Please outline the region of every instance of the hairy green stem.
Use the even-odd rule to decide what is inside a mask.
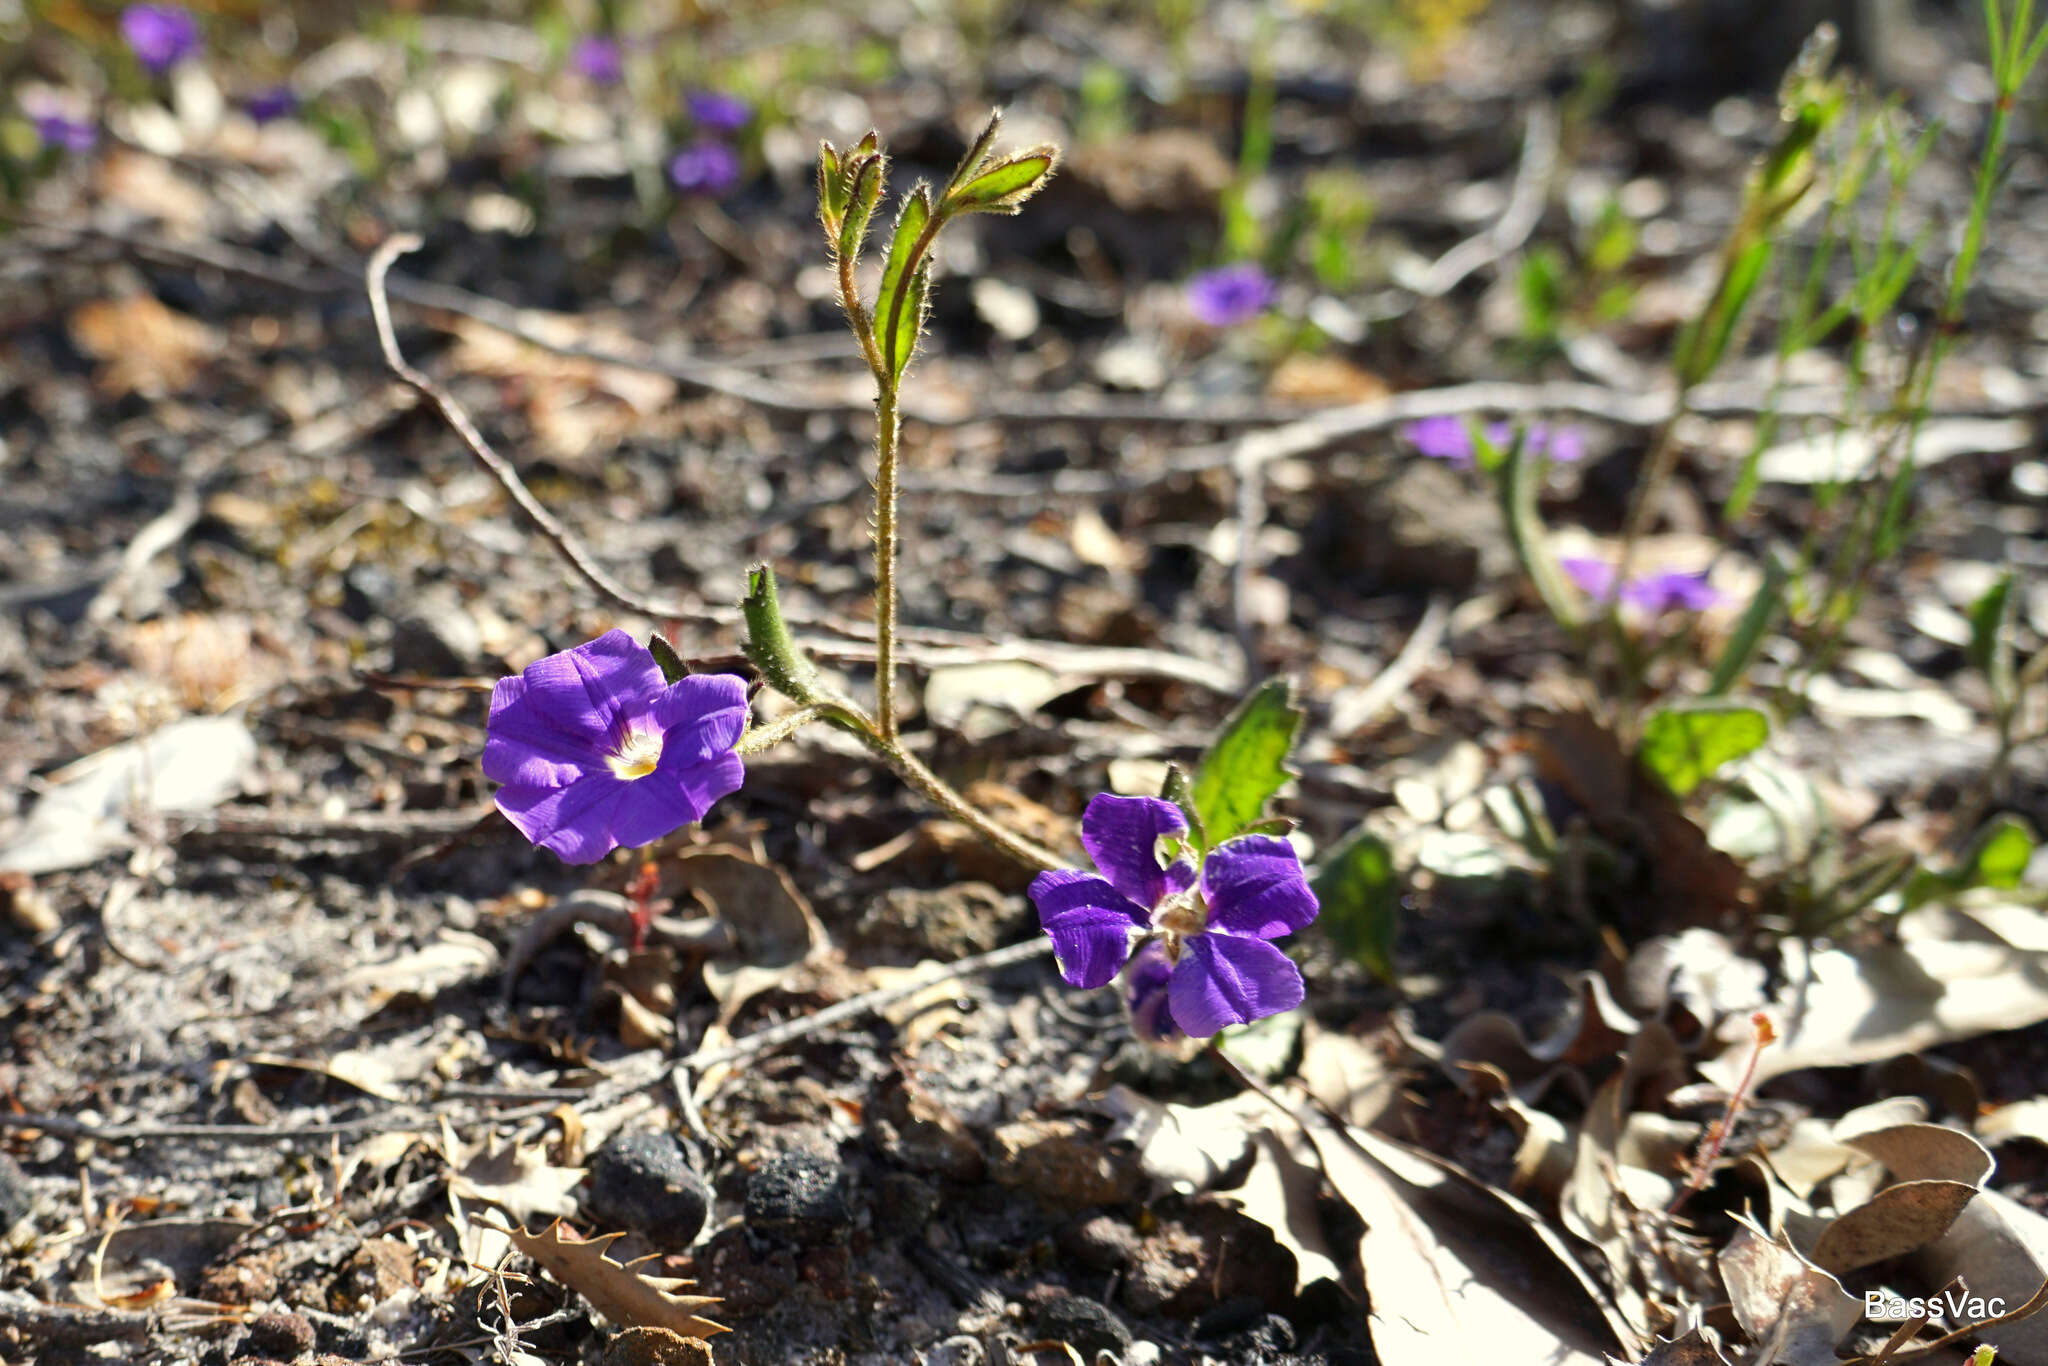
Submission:
[[[897,589],[897,468],[900,422],[895,382],[878,376],[874,534],[876,577],[876,684],[878,733],[883,740],[893,742],[897,735],[895,696]]]

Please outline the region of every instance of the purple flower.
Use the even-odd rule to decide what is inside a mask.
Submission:
[[[1624,601],[1648,613],[1659,614],[1669,611],[1702,611],[1722,605],[1727,598],[1709,584],[1704,573],[1667,571],[1646,575],[1632,580],[1621,588],[1621,596]]]
[[[1247,834],[1211,850],[1200,868],[1186,856],[1162,868],[1157,851],[1161,840],[1186,834],[1186,818],[1173,803],[1155,798],[1127,798],[1104,794],[1093,797],[1082,817],[1081,839],[1101,874],[1065,869],[1041,873],[1029,892],[1055,948],[1064,980],[1077,987],[1103,987],[1131,960],[1133,1009],[1148,1009],[1154,1034],[1162,1031],[1155,984],[1162,962],[1166,966],[1165,1017],[1189,1037],[1206,1038],[1225,1028],[1295,1008],[1305,996],[1301,974],[1270,940],[1306,927],[1319,910],[1292,845],[1278,837]],[[1132,960],[1132,935],[1147,935],[1147,943]]]
[[[1475,452],[1466,420],[1456,415],[1441,415],[1415,420],[1404,427],[1403,434],[1420,455],[1430,458],[1444,460],[1460,468],[1471,468],[1475,462]],[[1585,452],[1583,436],[1577,427],[1561,426],[1554,430],[1547,424],[1539,423],[1527,429],[1524,448],[1533,454],[1545,454],[1553,462],[1568,463],[1582,459]],[[1507,422],[1494,422],[1483,429],[1486,440],[1495,447],[1505,448],[1513,441],[1514,430]]]
[[[1703,611],[1724,604],[1726,597],[1710,585],[1704,573],[1663,571],[1632,578],[1618,587],[1621,601],[1648,614],[1657,615],[1671,611]],[[1557,563],[1587,597],[1600,604],[1611,602],[1616,596],[1616,569],[1604,560],[1579,556],[1562,556]]]
[[[702,91],[689,94],[686,98],[686,107],[691,119],[702,128],[723,132],[735,132],[745,127],[752,117],[752,109],[748,102],[734,95],[715,91]]]
[[[680,192],[718,197],[730,192],[740,181],[741,163],[737,152],[725,143],[705,139],[676,154],[670,161],[668,169],[670,180]]]
[[[623,51],[617,39],[600,35],[590,35],[579,39],[572,48],[569,59],[572,69],[589,81],[601,85],[611,85],[620,82],[623,74]]]
[[[264,124],[289,116],[297,111],[299,101],[288,86],[279,85],[252,95],[244,101],[244,109],[256,123]]]
[[[1603,560],[1582,556],[1561,556],[1558,561],[1559,566],[1580,590],[1589,598],[1601,604],[1609,601],[1614,597],[1616,576],[1614,567]]]
[[[1277,295],[1277,287],[1259,266],[1247,261],[1196,274],[1187,284],[1187,297],[1190,308],[1198,320],[1210,327],[1221,328],[1234,326],[1249,321],[1272,304]]]
[[[197,21],[188,10],[175,5],[135,4],[124,10],[120,22],[121,33],[138,61],[152,72],[161,73],[199,49],[201,38]]]
[[[1187,1037],[1174,1020],[1169,1008],[1169,994],[1173,965],[1159,941],[1149,941],[1138,946],[1125,973],[1126,1004],[1134,1035],[1149,1044],[1172,1045]]]
[[[42,145],[75,154],[83,154],[91,151],[97,142],[97,129],[91,122],[72,118],[56,111],[31,113],[31,120]]]
[[[485,776],[501,784],[495,804],[530,841],[572,863],[593,863],[617,847],[644,845],[702,817],[715,801],[741,787],[743,764],[734,750],[748,719],[745,681],[736,675],[693,675],[667,685],[650,651],[616,628],[587,644],[538,660],[517,677],[501,679],[494,688],[483,760]]]

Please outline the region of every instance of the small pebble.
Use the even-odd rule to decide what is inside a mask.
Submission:
[[[933,1184],[918,1176],[902,1172],[890,1172],[882,1175],[876,1184],[877,1229],[883,1236],[900,1239],[919,1235],[936,1214],[941,1204],[939,1192]]]
[[[601,1366],[712,1366],[713,1358],[708,1345],[700,1339],[684,1337],[668,1329],[642,1326],[626,1328],[611,1340],[602,1359]]]
[[[674,1135],[653,1129],[617,1133],[598,1150],[591,1163],[591,1187],[585,1202],[597,1217],[613,1225],[641,1233],[663,1247],[683,1247],[691,1243],[703,1227],[710,1205],[710,1194]]]
[[[847,1238],[853,1215],[842,1164],[811,1153],[785,1153],[767,1161],[749,1178],[743,1206],[747,1229],[757,1234],[782,1237],[806,1245]]]
[[[281,1312],[261,1315],[250,1321],[244,1345],[249,1352],[260,1356],[290,1361],[310,1353],[317,1342],[315,1328],[304,1316],[296,1313]]]
[[[1092,1361],[1098,1352],[1108,1351],[1122,1357],[1132,1344],[1132,1336],[1120,1319],[1101,1302],[1083,1296],[1065,1295],[1051,1300],[1039,1307],[1033,1319],[1033,1330],[1042,1339],[1063,1341],[1077,1349],[1085,1360]]]

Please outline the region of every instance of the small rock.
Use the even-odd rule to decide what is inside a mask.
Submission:
[[[452,593],[430,591],[416,599],[394,624],[391,645],[392,670],[397,673],[433,676],[458,674],[472,670],[484,651],[483,638],[477,622]]]
[[[262,1314],[250,1322],[244,1345],[250,1352],[290,1362],[313,1351],[316,1340],[315,1328],[303,1315],[287,1312]]]
[[[1217,1202],[1197,1200],[1178,1215],[1166,1217],[1142,1244],[1118,1296],[1122,1305],[1136,1314],[1185,1318],[1199,1315],[1219,1304],[1243,1297],[1277,1312],[1293,1304],[1294,1280],[1288,1261],[1273,1249],[1271,1232],[1233,1208]]]
[[[1125,1366],[1157,1366],[1163,1357],[1163,1351],[1159,1344],[1141,1340],[1133,1343],[1122,1359]]]
[[[698,1285],[695,1293],[719,1297],[715,1319],[728,1325],[767,1311],[782,1302],[798,1281],[794,1255],[787,1248],[757,1250],[749,1243],[745,1229],[734,1227],[719,1231],[695,1255]]]
[[[201,1276],[197,1288],[198,1298],[212,1302],[235,1305],[248,1305],[270,1300],[278,1294],[279,1284],[276,1268],[281,1260],[281,1249],[269,1249],[208,1266]]]
[[[877,1099],[869,1108],[868,1136],[876,1151],[884,1158],[910,1170],[968,1182],[980,1180],[986,1167],[982,1152],[963,1123],[921,1087],[899,1074],[885,1082]]]
[[[670,1330],[657,1327],[628,1327],[612,1339],[603,1356],[601,1366],[712,1366],[713,1358],[708,1345],[700,1339],[684,1337]]]
[[[61,925],[62,921],[50,899],[25,872],[10,870],[0,873],[0,912],[15,929],[27,935],[40,936],[53,932]]]
[[[1076,1264],[1090,1270],[1105,1272],[1119,1271],[1137,1255],[1141,1242],[1140,1235],[1127,1223],[1111,1214],[1098,1214],[1064,1226],[1057,1235],[1057,1243],[1061,1252]]]
[[[1133,1343],[1130,1332],[1117,1316],[1099,1301],[1084,1296],[1068,1295],[1056,1298],[1039,1307],[1033,1319],[1033,1331],[1042,1339],[1066,1342],[1080,1352],[1083,1360],[1092,1361],[1098,1352],[1107,1351],[1121,1357]]]
[[[1135,1156],[1106,1146],[1084,1120],[1068,1119],[1026,1119],[1004,1126],[993,1133],[992,1176],[998,1184],[1026,1190],[1047,1205],[1072,1209],[1127,1202],[1137,1197],[1142,1177]]]
[[[34,1193],[27,1176],[11,1156],[0,1152],[0,1233],[4,1233],[27,1218],[32,1213],[35,1203]]]
[[[882,1175],[876,1184],[877,1229],[883,1236],[899,1239],[914,1237],[922,1233],[940,1207],[940,1193],[932,1184],[918,1176],[903,1172],[890,1172]]]
[[[836,1160],[815,1154],[792,1151],[767,1160],[749,1179],[743,1205],[746,1226],[754,1233],[785,1238],[801,1244],[815,1244],[847,1238],[853,1216],[844,1167]]]
[[[710,1195],[675,1135],[653,1129],[617,1133],[599,1149],[591,1161],[591,1188],[585,1202],[600,1219],[643,1234],[662,1246],[687,1247],[702,1229],[710,1206]]]
[[[367,1240],[352,1258],[342,1267],[329,1292],[330,1307],[338,1315],[358,1315],[366,1309],[383,1303],[403,1291],[413,1289],[417,1255],[409,1245],[392,1238],[380,1237]]]

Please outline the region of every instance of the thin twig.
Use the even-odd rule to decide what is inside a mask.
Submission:
[[[1508,204],[1499,219],[1486,230],[1462,242],[1409,279],[1395,280],[1424,298],[1440,298],[1473,273],[1519,249],[1534,230],[1548,200],[1558,152],[1559,122],[1555,110],[1547,103],[1538,102],[1529,109],[1521,158]]]

